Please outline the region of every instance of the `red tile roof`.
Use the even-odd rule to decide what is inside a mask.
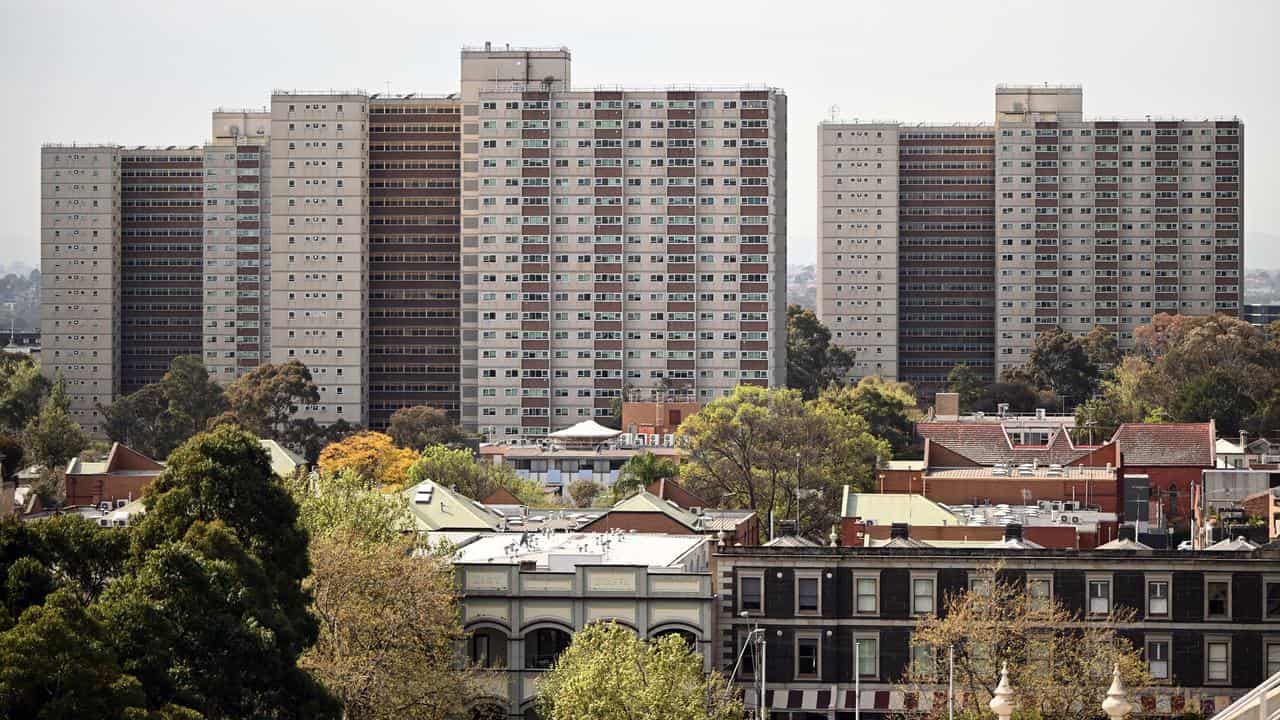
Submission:
[[[1165,424],[1125,424],[1118,428],[1112,439],[1117,445],[1121,454],[1121,462],[1127,466],[1190,466],[1211,468],[1214,464],[1215,431],[1213,422],[1203,423]]]
[[[980,465],[993,465],[997,463],[1021,464],[1035,462],[1042,464],[1056,463],[1065,465],[1088,454],[1090,449],[1075,446],[1066,431],[1059,428],[1051,437],[1046,445],[1014,445],[1001,424],[994,422],[928,422],[918,424],[917,431],[932,444],[939,445],[967,458]]]

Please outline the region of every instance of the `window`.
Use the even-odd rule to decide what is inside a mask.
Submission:
[[[820,601],[821,591],[821,577],[820,572],[811,571],[807,572],[798,571],[796,577],[796,614],[817,615],[821,613]]]
[[[1027,575],[1027,589],[1029,609],[1036,612],[1046,612],[1051,608],[1052,594],[1052,575]]]
[[[974,572],[970,573],[968,580],[969,592],[977,594],[988,594],[990,591],[990,579]]]
[[[748,629],[741,628],[738,634],[738,642],[737,647],[740,651],[745,644],[749,645],[742,654],[742,659],[739,674],[740,677],[754,677],[755,665],[756,663],[755,656],[758,651],[757,646]]]
[[[1280,620],[1280,578],[1267,578],[1264,587],[1264,619],[1271,620]]]
[[[1155,680],[1168,680],[1170,676],[1169,654],[1170,648],[1170,642],[1168,638],[1147,638],[1145,651],[1149,672]]]
[[[911,673],[914,678],[923,681],[934,681],[938,674],[938,656],[934,647],[926,644],[911,644]]]
[[[816,634],[803,634],[796,637],[795,654],[796,659],[795,672],[797,679],[817,679],[820,674],[820,636]]]
[[[878,614],[878,576],[855,576],[855,614]]]
[[[855,656],[857,660],[857,670],[860,677],[865,678],[878,678],[878,636],[872,635],[862,635],[854,637],[855,649]]]
[[[739,610],[752,614],[763,614],[763,572],[757,572],[753,574],[740,574],[739,579]]]
[[[919,615],[932,614],[935,610],[935,578],[931,576],[927,577],[920,577],[912,576],[912,613]]]
[[[1230,579],[1214,578],[1206,578],[1205,593],[1206,602],[1205,615],[1206,619],[1230,619]]]
[[[1206,684],[1224,684],[1230,682],[1230,641],[1224,638],[1206,638],[1205,645],[1205,678]]]
[[[550,669],[558,657],[570,645],[570,634],[564,631],[556,628],[539,628],[532,631],[525,639],[526,654],[526,669]]]
[[[1089,579],[1088,584],[1088,615],[1109,615],[1111,610],[1111,580],[1097,579]]]
[[[1169,598],[1170,582],[1168,578],[1148,578],[1146,583],[1147,591],[1147,616],[1151,618],[1167,618],[1169,614]]]
[[[1270,642],[1266,644],[1266,677],[1271,677],[1280,671],[1280,642]]]

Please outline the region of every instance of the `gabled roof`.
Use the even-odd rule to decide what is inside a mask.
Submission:
[[[1149,551],[1153,549],[1145,544],[1129,538],[1118,538],[1098,546],[1096,550],[1109,551]]]
[[[525,504],[504,487],[499,487],[480,501],[486,505],[505,505],[520,506]]]
[[[931,444],[941,446],[968,459],[978,465],[994,465],[998,463],[1020,464],[1036,462],[1043,464],[1067,464],[1087,455],[1092,449],[1075,446],[1066,430],[1060,427],[1054,431],[1046,445],[1015,445],[1002,424],[994,422],[957,422],[922,422],[917,425],[917,432]]]
[[[672,502],[660,498],[646,490],[638,493],[615,504],[609,513],[659,513],[667,516],[691,530],[699,530],[698,519],[696,515],[679,507]]]
[[[1123,464],[1127,466],[1193,466],[1211,468],[1215,463],[1214,449],[1215,445],[1214,426],[1212,422],[1202,423],[1178,423],[1158,424],[1126,423],[1118,428],[1111,441],[1117,444]]]
[[[405,490],[401,493],[408,504],[414,530],[421,532],[447,530],[478,530],[497,531],[503,526],[503,516],[486,507],[480,503],[450,489],[427,480]]]
[[[1231,442],[1229,440],[1218,438],[1215,443],[1215,453],[1218,455],[1232,455],[1243,454],[1244,451],[1239,444]]]
[[[924,526],[959,525],[963,524],[951,511],[922,495],[899,493],[860,493],[850,492],[849,487],[845,485],[842,504],[842,518],[860,518],[865,522],[881,525],[889,525],[896,522]]]
[[[547,437],[555,439],[607,440],[621,435],[621,431],[605,427],[592,420],[588,420],[576,424],[572,426],[555,432],[549,433]]]
[[[817,543],[802,537],[792,536],[779,536],[763,544],[763,547],[809,548],[814,547],[820,547]]]
[[[267,439],[259,439],[260,445],[268,452],[273,473],[282,478],[288,478],[292,476],[299,466],[305,465],[306,461],[303,457],[273,440]]]
[[[66,474],[77,475],[125,474],[142,475],[158,475],[164,468],[163,464],[116,441],[112,445],[106,461],[83,461],[78,457],[70,460],[66,469]]]
[[[1234,538],[1226,538],[1205,548],[1207,551],[1252,551],[1259,547],[1241,535]]]

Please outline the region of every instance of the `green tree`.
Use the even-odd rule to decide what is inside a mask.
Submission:
[[[582,479],[576,479],[569,483],[566,490],[574,506],[581,508],[590,507],[602,493],[604,489],[600,484],[592,480]]]
[[[165,458],[177,445],[206,428],[210,420],[226,409],[227,403],[223,389],[210,376],[199,357],[194,355],[181,355],[174,358],[162,379],[117,400],[109,407],[99,407],[108,437],[152,457]]]
[[[1168,409],[1172,418],[1180,422],[1203,422],[1214,420],[1218,434],[1229,436],[1238,435],[1244,421],[1256,408],[1256,402],[1246,394],[1243,387],[1225,372],[1212,371],[1180,386]]]
[[[810,498],[802,506],[802,531],[825,537],[835,516],[842,484],[870,488],[876,457],[889,457],[889,445],[871,435],[867,421],[828,399],[806,403],[797,390],[738,386],[732,395],[714,400],[682,424],[677,434],[688,456],[680,468],[682,483],[692,492],[718,507],[754,509],[765,522],[772,512],[779,519],[795,517],[797,496]],[[797,493],[797,482],[804,492]]]
[[[987,385],[975,369],[964,363],[958,363],[949,373],[947,379],[949,392],[958,393],[961,411],[972,411],[984,392]]]
[[[847,413],[860,416],[868,423],[871,434],[886,441],[890,447],[893,457],[900,457],[913,445],[914,425],[921,415],[916,404],[915,393],[909,384],[883,380],[878,376],[863,377],[855,386],[828,387],[819,397]]]
[[[854,354],[831,343],[831,332],[819,320],[812,310],[791,304],[788,308],[787,366],[788,387],[802,391],[803,399],[814,399],[824,388],[833,383],[843,382],[854,363]]]
[[[231,411],[241,424],[261,437],[284,441],[287,436],[292,421],[300,406],[318,403],[319,393],[308,368],[294,359],[286,363],[261,365],[236,380],[227,388],[226,395]]]
[[[113,582],[94,607],[125,670],[141,680],[151,703],[176,703],[194,709],[211,718],[244,719],[269,717],[283,720],[337,717],[333,701],[296,662],[315,636],[299,632],[304,623],[315,625],[305,605],[297,608],[289,598],[282,598],[270,579],[270,569],[221,521],[194,523],[179,541],[168,541],[139,555],[132,570]],[[297,597],[304,597],[299,580]]]
[[[1092,365],[1100,371],[1108,370],[1118,364],[1124,355],[1120,352],[1117,336],[1103,325],[1095,325],[1090,331],[1079,340],[1083,345],[1087,356]]]
[[[34,720],[69,720],[73,718],[101,718],[105,720],[145,718],[146,697],[138,680],[122,672],[100,625],[71,593],[54,592],[44,604],[29,608],[14,626],[0,634],[0,716],[7,718],[30,718]]]
[[[468,436],[454,420],[443,410],[426,405],[397,409],[391,416],[387,433],[398,446],[417,452],[430,445],[454,445],[464,442]]]
[[[460,624],[452,568],[444,557],[414,552],[409,540],[370,544],[336,535],[317,538],[312,545],[314,572],[307,585],[315,597],[312,609],[320,621],[321,632],[315,645],[302,657],[302,665],[342,703],[345,720],[386,720],[461,717],[467,701],[476,694],[474,673],[456,663],[465,635]]]
[[[1163,411],[1151,401],[1151,385],[1159,381],[1150,363],[1138,356],[1127,356],[1111,370],[1110,377],[1102,382],[1099,393],[1093,398],[1078,406],[1075,413],[1078,435],[1088,438],[1090,432],[1095,439],[1108,438],[1121,424],[1157,421]]]
[[[472,499],[481,500],[499,488],[508,490],[525,504],[533,506],[547,506],[549,502],[543,486],[536,481],[519,477],[510,466],[477,461],[469,450],[437,446],[428,446],[409,469],[409,485],[415,485],[426,480],[451,488]]]
[[[28,422],[24,434],[28,454],[31,460],[51,470],[63,465],[88,445],[88,438],[75,420],[71,416],[65,382],[60,375],[55,381],[48,397],[43,404],[38,414]]]
[[[298,507],[300,522],[311,536],[314,547],[315,538],[341,536],[348,538],[359,538],[369,542],[386,543],[393,541],[409,521],[408,509],[399,494],[380,492],[372,481],[355,472],[349,470],[335,473],[300,473],[285,482]]]
[[[1040,333],[1037,337],[1026,365],[1028,373],[1039,388],[1047,388],[1068,402],[1080,404],[1092,396],[1100,377],[1100,370],[1092,361],[1084,343],[1073,334],[1060,328]]]
[[[44,519],[33,527],[34,540],[39,546],[38,555],[48,566],[59,587],[66,589],[86,605],[96,599],[112,580],[123,573],[129,558],[130,535],[117,528],[105,528],[86,518],[73,514],[65,514]]]
[[[537,708],[539,717],[549,720],[630,720],[641,718],[672,720],[741,720],[742,704],[719,673],[703,674],[703,658],[678,636],[670,635],[651,641],[640,640],[632,631],[612,623],[591,625],[575,634],[572,643],[538,685]]]
[[[12,432],[21,431],[40,410],[41,400],[50,388],[50,383],[41,373],[38,366],[31,356],[8,353],[0,353],[0,429]]]
[[[667,458],[661,458],[651,452],[645,451],[637,454],[628,459],[621,468],[612,490],[615,501],[628,497],[662,479],[679,477],[679,463]]]

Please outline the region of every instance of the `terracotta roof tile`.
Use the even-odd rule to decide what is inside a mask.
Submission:
[[[1212,467],[1214,463],[1214,451],[1215,437],[1212,423],[1188,423],[1184,424],[1123,424],[1111,438],[1118,446],[1123,464],[1127,466],[1189,466]]]
[[[1001,424],[993,422],[930,422],[917,424],[918,433],[934,444],[940,445],[981,465],[993,465],[999,463],[1021,464],[1035,462],[1042,464],[1055,463],[1064,465],[1088,454],[1089,449],[1076,447],[1064,429],[1057,429],[1046,445],[1014,445]]]

